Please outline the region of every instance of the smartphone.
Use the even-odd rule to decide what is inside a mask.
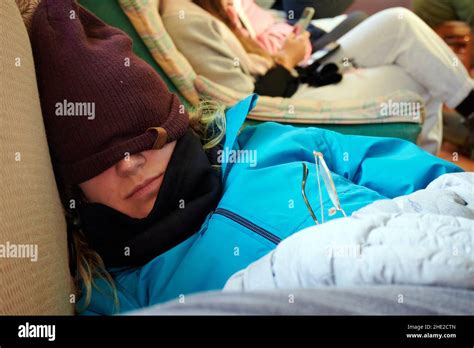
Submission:
[[[309,65],[315,63],[315,62],[319,63],[320,62],[334,53],[340,48],[340,44],[336,42],[330,42],[325,46],[321,49],[313,53],[311,56],[308,60],[307,64]]]
[[[304,10],[302,15],[298,21],[294,26],[293,32],[297,35],[298,35],[304,32],[308,28],[309,24],[310,24],[316,10],[312,7],[306,7]]]

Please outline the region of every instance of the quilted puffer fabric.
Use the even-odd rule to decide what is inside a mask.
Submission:
[[[396,199],[378,201],[361,209],[348,218],[333,220],[328,223],[308,228],[286,239],[272,252],[231,277],[226,285],[225,290],[249,291],[276,288],[309,288],[325,286],[353,286],[381,284],[430,285],[474,289],[474,173],[445,174],[434,181],[425,189]]]

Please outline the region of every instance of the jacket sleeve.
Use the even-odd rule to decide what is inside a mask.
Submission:
[[[224,86],[239,92],[249,94],[253,92],[254,88],[254,82],[252,77],[244,72],[240,66],[234,64],[235,60],[235,56],[211,21],[204,17],[192,14],[186,14],[186,20],[182,20],[177,16],[163,16],[163,23],[178,49],[187,59],[195,70],[197,74],[204,76],[213,81]]]
[[[321,134],[325,144],[323,152],[325,160],[330,170],[342,175],[356,184],[364,186],[376,191],[385,196],[391,198],[410,193],[416,190],[423,189],[433,180],[445,173],[462,172],[461,168],[449,162],[432,155],[412,143],[401,139],[376,137],[343,135],[335,132],[325,131]]]
[[[90,316],[115,315],[135,310],[141,308],[145,305],[138,300],[136,285],[139,283],[138,280],[134,281],[130,281],[126,284],[123,284],[114,277],[114,282],[115,290],[109,283],[103,279],[94,279],[95,286],[92,287],[92,292],[90,302],[86,307],[85,298],[85,289],[83,285],[81,287],[83,295],[76,304],[76,310],[79,315]],[[114,293],[118,301],[116,303]]]

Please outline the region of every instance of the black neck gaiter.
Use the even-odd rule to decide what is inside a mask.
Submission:
[[[142,219],[132,218],[116,210],[102,204],[94,203],[85,204],[79,207],[82,229],[88,240],[89,246],[99,253],[107,267],[138,266],[142,265],[180,243],[199,230],[207,215],[216,207],[221,195],[221,180],[219,172],[212,167],[197,136],[189,130],[182,138],[178,140],[164,176],[162,184],[153,208],[147,217]]]

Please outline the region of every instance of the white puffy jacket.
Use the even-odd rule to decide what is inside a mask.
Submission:
[[[474,173],[445,174],[434,181],[425,189],[391,200],[381,200],[362,208],[349,217],[338,219],[300,231],[280,243],[276,249],[231,277],[226,284],[225,290],[245,291],[278,288],[305,288],[327,286],[348,286],[372,284],[400,284],[435,285],[468,288],[474,288]]]

